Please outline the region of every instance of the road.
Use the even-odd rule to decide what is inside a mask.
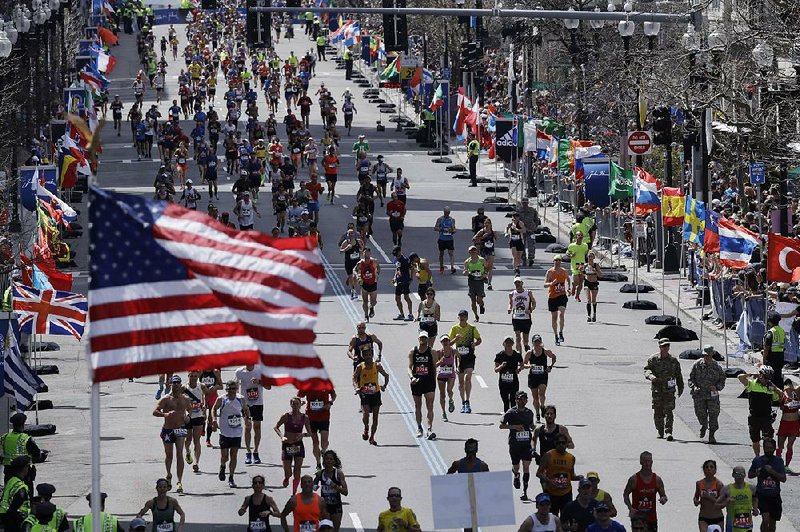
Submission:
[[[351,364],[345,348],[361,315],[360,305],[343,292],[343,259],[334,245],[350,220],[357,184],[348,145],[361,133],[367,135],[373,155],[384,154],[391,167],[402,167],[411,184],[403,249],[431,259],[444,328],[456,320],[457,310],[468,307],[465,278],[436,270],[436,234],[431,228],[445,205],[450,206],[459,230],[455,236],[458,263],[464,261],[471,236],[470,219],[487,194],[482,188],[471,189],[429,158],[415,143],[394,132],[393,124],[380,134],[373,125],[381,115],[330,61],[318,64],[311,93],[324,81],[337,99],[348,86],[354,92],[357,111],[352,136],[342,138],[342,166],[335,205],[323,205],[321,215],[325,265],[329,281],[317,324],[317,348],[340,394],[332,410],[331,447],[340,454],[351,492],[345,499],[343,530],[371,530],[376,526],[378,512],[387,507],[386,491],[391,485],[403,488],[403,505],[415,509],[424,530],[434,530],[429,476],[443,473],[452,461],[463,456],[464,441],[472,436],[480,441],[479,456],[495,471],[510,469],[505,433],[498,426],[502,408],[492,362],[504,336],[511,333],[506,294],[512,287],[511,255],[503,239],[499,243],[493,292],[487,293],[486,312],[478,326],[484,342],[478,350],[472,414],[453,413],[446,424],[436,415],[437,442],[416,439],[412,401],[406,371],[406,354],[415,344],[417,324],[392,320],[397,313],[388,274],[382,277],[376,316],[368,327],[384,341],[384,364],[392,379],[383,404],[377,448],[362,441],[357,398],[350,391]],[[720,480],[730,483],[732,466],[749,463],[752,454],[746,434],[746,401],[737,399],[742,387],[731,379],[722,393],[720,444],[712,447],[700,441],[689,393],[678,400],[674,443],[656,439],[651,416],[649,388],[641,370],[648,355],[657,351],[653,336],[658,329],[644,325],[645,314],[621,308],[628,298],[613,283],[601,283],[598,323],[586,324],[583,305],[569,302],[564,346],[553,347],[543,279],[552,257],[540,249],[533,267],[523,269],[522,276],[538,301],[532,332],[540,332],[559,358],[551,377],[547,401],[558,406],[558,422],[568,427],[575,441],[576,472],[599,471],[602,489],[609,491],[620,509],[625,480],[638,469],[638,455],[646,449],[654,454],[654,470],[663,478],[670,501],[658,510],[663,531],[696,530],[697,514],[691,499],[705,459],[717,460]],[[155,493],[155,480],[164,475],[158,419],[151,416],[156,379],[144,378],[134,381],[102,384],[102,488],[109,493],[108,510],[127,520]],[[58,422],[59,434],[41,440],[42,446],[53,450],[51,462],[41,466],[39,478],[57,484],[56,502],[74,516],[88,511],[83,496],[89,489],[88,382],[82,344],[58,339],[63,348],[45,361],[59,363],[61,374],[48,379],[57,409],[40,413],[42,422]],[[267,391],[261,466],[240,466],[235,491],[216,478],[219,450],[203,448],[200,475],[187,472],[179,501],[188,514],[189,530],[232,530],[245,525],[236,513],[254,473],[265,474],[271,494],[282,508],[290,491],[281,488],[280,443],[271,428],[288,408],[291,388]],[[99,186],[150,196],[158,162],[137,162],[125,125],[121,137],[112,136],[110,124],[106,127]],[[127,109],[133,97],[129,86],[137,69],[134,40],[123,34],[110,94],[121,93]],[[375,237],[371,244],[384,272],[390,272],[391,237],[385,215],[376,209]],[[298,27],[296,40],[276,45],[280,56],[312,48]],[[221,171],[219,211],[232,211],[231,180]],[[800,509],[788,502],[779,531],[789,531],[800,522]],[[180,60],[169,65],[169,99],[175,98]],[[515,493],[516,523],[535,511],[534,504],[518,501]],[[266,205],[255,229],[268,231],[274,222]],[[86,240],[76,242],[80,270],[86,272]],[[505,213],[486,210],[500,231],[508,224]],[[783,501],[796,500],[797,479],[789,478]],[[311,129],[318,139],[321,133],[315,98]],[[201,209],[205,210],[208,190],[201,186]],[[86,278],[83,274],[75,288],[85,290]],[[691,362],[681,361],[685,377]],[[167,27],[156,27],[157,40]],[[679,344],[672,347],[675,355],[683,349]],[[168,103],[162,102],[160,108],[165,116]],[[146,108],[154,95],[146,93]],[[530,496],[538,492],[533,481]],[[510,525],[496,530],[517,530]]]

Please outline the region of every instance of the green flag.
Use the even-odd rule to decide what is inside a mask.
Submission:
[[[395,77],[399,79],[400,61],[400,56],[398,55],[391,64],[389,64],[386,68],[380,75],[380,80],[384,81],[388,81]]]
[[[549,118],[543,118],[540,128],[547,134],[553,134],[560,137],[563,136],[564,130],[564,125],[556,121]]]
[[[571,143],[570,139],[560,139],[558,142],[558,165],[559,173],[566,175],[566,174],[570,174],[570,161]]]
[[[615,163],[610,162],[609,185],[609,196],[615,199],[622,199],[632,197],[634,193],[633,178],[633,170],[625,170]]]

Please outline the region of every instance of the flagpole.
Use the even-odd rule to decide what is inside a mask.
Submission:
[[[33,343],[33,370],[35,374],[38,367],[38,345],[41,341],[41,335],[37,334],[36,339]],[[34,395],[35,409],[35,422],[38,426],[39,422],[39,412],[38,391],[38,387]]]
[[[725,285],[725,280],[724,271],[723,269],[722,282],[722,310],[723,334],[725,354],[726,371],[729,367],[729,357],[728,344],[727,333],[726,308]]]
[[[633,226],[632,231],[634,255],[634,280],[636,299],[637,303],[639,300],[638,266],[639,260],[638,238],[637,231],[637,218],[635,210],[635,204],[632,202],[631,207],[633,218]]]
[[[665,269],[663,266],[663,259],[662,262],[662,309],[665,313],[666,305],[666,295],[665,276]],[[665,241],[666,235],[665,229],[662,218],[661,229],[661,238],[662,246]],[[677,325],[677,316],[675,325]],[[662,217],[663,219],[663,212]]]
[[[681,290],[682,278],[685,274],[685,270],[683,276],[680,272],[681,269],[684,269],[685,253],[684,248],[684,243],[681,237],[681,241],[679,245],[680,260],[678,282],[677,292],[676,309],[676,326],[679,322],[680,302]]]
[[[704,321],[705,295],[705,279],[706,275],[705,266],[705,262],[704,258],[701,258],[701,275],[700,279],[701,287],[701,305],[700,326],[701,324],[700,333],[700,348],[702,351],[704,332]],[[695,249],[695,256],[697,253]]]

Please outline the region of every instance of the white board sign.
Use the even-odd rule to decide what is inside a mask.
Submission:
[[[435,530],[471,528],[472,524],[471,517],[470,495],[468,485],[470,475],[474,476],[476,510],[479,526],[483,527],[515,525],[514,496],[512,486],[512,477],[510,471],[458,474],[431,476],[432,506]]]

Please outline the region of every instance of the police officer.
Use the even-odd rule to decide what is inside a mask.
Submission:
[[[346,47],[343,53],[343,57],[345,64],[345,79],[350,80],[352,76],[353,66],[353,55],[349,47]]]
[[[708,428],[708,443],[712,444],[716,442],[714,435],[718,428],[718,418],[720,411],[720,391],[724,388],[726,380],[726,374],[719,364],[714,359],[715,349],[710,345],[704,345],[703,350],[703,358],[695,362],[692,367],[688,379],[688,383],[693,400],[695,413],[701,426],[700,437],[704,437]]]
[[[69,530],[69,523],[65,511],[61,508],[53,506],[53,511],[51,516],[45,523],[54,531],[61,532]],[[33,499],[38,499],[40,503],[50,503],[53,495],[57,489],[52,484],[42,483],[36,486],[37,496]],[[34,506],[34,512],[38,518],[38,510]],[[32,521],[34,525],[36,521]]]
[[[682,396],[684,385],[679,361],[669,354],[670,342],[669,338],[662,338],[658,341],[660,352],[649,357],[644,368],[645,378],[651,382],[652,406],[654,413],[654,420],[659,439],[666,435],[667,441],[673,441],[673,413],[675,406],[675,392]]]
[[[6,531],[22,530],[23,523],[30,513],[30,489],[27,483],[30,470],[31,458],[27,455],[22,455],[14,458],[4,469],[8,475],[0,501],[0,519]]]
[[[326,61],[325,52],[326,43],[326,39],[324,35],[320,35],[315,38],[317,50],[317,58],[322,61]]]
[[[470,139],[468,143],[467,148],[469,163],[470,187],[477,187],[477,167],[480,151],[480,143],[472,132],[469,136]]]
[[[51,526],[51,522],[54,518],[56,511],[56,506],[47,501],[40,501],[33,504],[32,509],[32,513],[25,522],[22,529],[25,532],[54,532],[60,530]],[[69,530],[67,528],[63,530]]]
[[[27,418],[25,414],[18,412],[11,417],[12,431],[0,436],[0,447],[3,456],[4,474],[4,482],[7,482],[11,474],[7,466],[18,456],[29,456],[33,463],[38,463],[43,462],[46,457],[46,452],[41,451],[35,442],[29,435],[24,433],[24,428]],[[35,468],[32,468],[31,481],[35,480]]]
[[[773,368],[772,383],[780,389],[783,385],[782,369],[784,365],[784,350],[786,334],[784,330],[779,324],[781,317],[779,314],[775,313],[769,316],[768,320],[771,328],[765,333],[763,344],[763,360],[765,365],[769,365]]]
[[[103,492],[100,495],[101,504],[100,521],[100,530],[104,532],[111,532],[113,531],[124,532],[123,528],[116,517],[106,512],[105,511],[105,501],[107,497],[107,493]],[[86,499],[90,506],[90,512],[76,520],[74,524],[74,528],[75,532],[92,532],[91,494],[87,494]]]

